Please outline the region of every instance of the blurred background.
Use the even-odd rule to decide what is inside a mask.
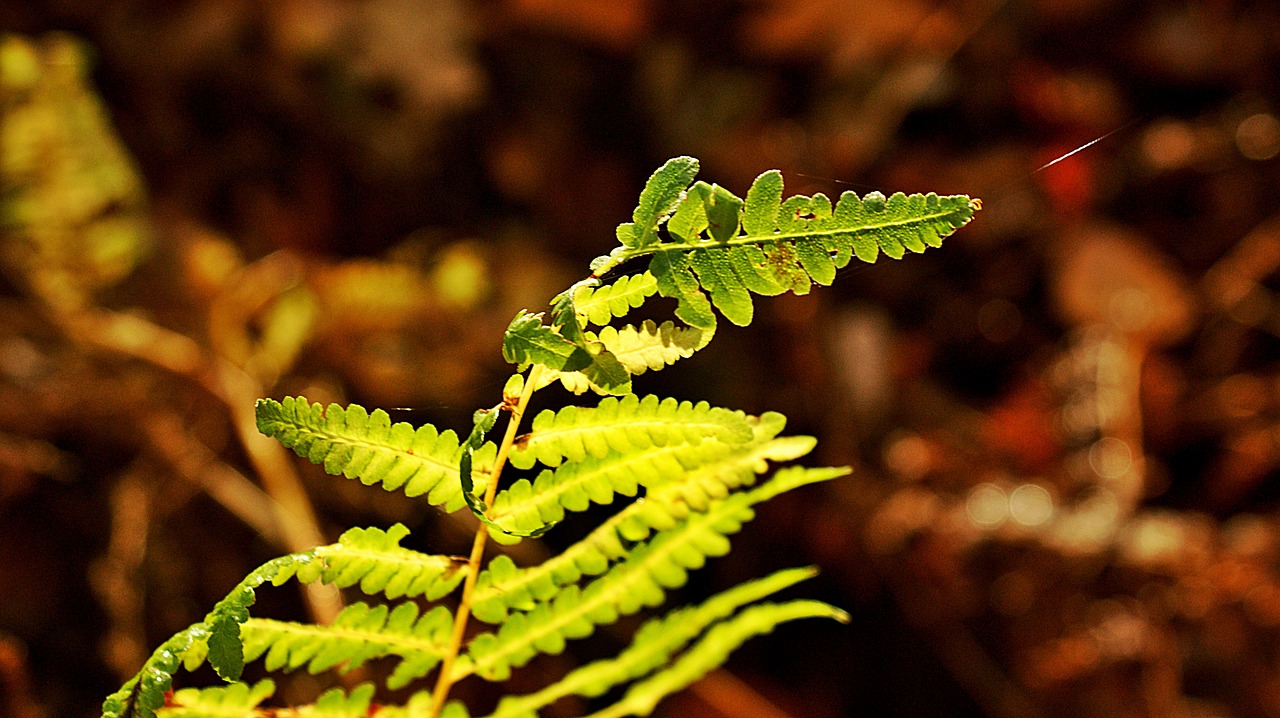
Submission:
[[[322,473],[253,431],[253,400],[290,394],[394,409],[393,419],[464,429],[474,408],[494,404],[507,373],[498,350],[502,330],[518,308],[538,308],[611,247],[647,175],[671,155],[699,156],[703,178],[742,194],[760,171],[782,169],[790,192],[933,191],[981,196],[985,209],[939,251],[844,270],[833,288],[760,302],[750,329],[723,328],[708,350],[636,385],[636,390],[788,415],[790,431],[818,436],[817,462],[855,466],[853,477],[775,500],[681,596],[688,600],[783,565],[819,564],[823,574],[803,590],[850,610],[852,625],[796,624],[747,645],[720,673],[659,707],[660,716],[1280,716],[1280,147],[1280,6],[1268,0],[893,0],[274,0],[5,0],[0,14],[0,522],[0,713],[17,718],[90,715],[163,639],[197,619],[262,560],[333,539],[347,526],[408,523],[417,549],[463,553],[470,523]],[[302,599],[281,589],[260,602],[278,615],[306,615]],[[572,655],[538,661],[521,679],[533,685],[573,664]],[[304,676],[284,687],[285,697],[305,697],[316,686]]]

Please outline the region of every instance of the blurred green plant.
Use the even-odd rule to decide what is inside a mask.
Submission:
[[[385,657],[395,666],[380,679],[388,691],[415,688],[399,705],[378,704],[378,715],[469,716],[463,703],[448,698],[454,684],[471,676],[499,684],[540,654],[554,654],[622,618],[660,605],[710,558],[730,552],[730,537],[754,517],[754,507],[787,491],[847,474],[849,469],[789,467],[771,473],[771,464],[803,458],[817,443],[810,437],[781,435],[786,419],[775,411],[759,415],[634,393],[631,378],[689,356],[711,341],[719,313],[740,326],[752,322],[752,294],[808,293],[813,283],[827,285],[853,257],[872,263],[881,251],[895,259],[933,246],[970,220],[980,204],[966,196],[843,194],[834,204],[824,195],[784,197],[780,172],[760,174],[743,199],[716,185],[695,180],[699,162],[679,156],[656,171],[644,187],[631,221],[618,226],[619,247],[592,262],[590,275],[553,298],[549,312],[519,312],[506,329],[501,355],[516,367],[497,406],[477,411],[469,434],[392,422],[386,411],[290,398],[257,401],[257,429],[332,473],[419,497],[450,512],[468,508],[478,521],[468,558],[424,554],[401,546],[405,526],[348,530],[336,543],[274,559],[253,572],[204,618],[159,646],[137,675],[104,702],[103,716],[367,715],[378,690],[374,683],[332,689],[307,706],[282,711],[258,707],[275,691],[273,682],[240,683],[247,663],[260,661],[268,672],[350,670]],[[650,619],[619,654],[581,666],[538,692],[503,697],[491,716],[531,716],[563,697],[622,693],[594,716],[648,715],[662,698],[697,681],[748,639],[789,621],[812,616],[844,620],[844,611],[814,600],[765,601],[814,573],[801,567],[740,584],[697,604]],[[329,622],[299,623],[250,615],[258,587],[290,581],[354,588],[378,600],[353,602]],[[519,566],[504,553],[485,559],[487,542],[511,544],[552,531],[568,514],[639,495],[576,542],[537,565]],[[520,428],[534,393],[557,381],[573,392],[606,394],[598,403],[539,412],[525,433]],[[231,686],[169,691],[178,668],[192,670],[207,662]],[[656,295],[676,300],[675,320],[613,326]],[[603,283],[625,262],[647,261],[647,269]],[[538,471],[498,489],[504,470],[530,471]],[[486,439],[505,415],[502,439]],[[436,671],[434,689],[414,684]]]
[[[80,42],[65,34],[52,34],[37,42],[13,34],[0,37],[0,200],[0,263],[11,279],[57,308],[83,307],[95,290],[111,285],[126,276],[145,255],[152,242],[144,185],[136,167],[112,128],[105,109],[88,82],[88,50]]]

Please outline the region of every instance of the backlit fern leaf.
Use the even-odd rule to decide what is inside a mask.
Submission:
[[[231,716],[254,716],[257,705],[275,693],[275,683],[268,678],[253,684],[237,683],[200,689],[188,688],[175,691],[172,696],[171,705],[158,711],[160,718],[227,718]]]
[[[552,470],[543,470],[533,482],[521,478],[496,496],[490,517],[500,528],[525,533],[561,521],[567,511],[585,511],[593,504],[611,504],[615,495],[634,496],[639,487],[659,483],[667,476],[679,476],[690,469],[722,457],[731,450],[732,446],[711,440],[692,444],[683,443],[649,447],[625,453],[613,451],[600,458],[588,456],[580,461],[569,461]]]
[[[427,501],[451,512],[463,507],[464,501],[457,479],[461,451],[458,438],[452,430],[440,431],[428,424],[416,428],[405,422],[392,423],[387,413],[379,408],[370,414],[357,404],[348,406],[311,404],[303,397],[285,397],[281,402],[262,398],[255,407],[259,432],[276,439],[313,463],[322,464],[326,473],[358,479],[366,485],[380,484],[388,491],[400,490],[410,497],[427,494]],[[484,487],[496,448],[490,444],[476,454],[476,485]]]
[[[312,674],[338,667],[345,673],[361,666],[370,659],[393,656],[401,660],[387,682],[389,689],[399,688],[424,675],[437,665],[447,648],[453,615],[441,605],[419,617],[418,606],[412,602],[401,603],[390,609],[385,605],[372,606],[358,602],[343,608],[332,624],[320,625],[251,618],[242,627],[245,660],[250,661],[262,658],[268,671],[292,671],[304,666]]]
[[[639,307],[658,290],[656,280],[652,274],[646,271],[638,274],[620,277],[611,284],[599,287],[581,286],[574,295],[573,300],[576,313],[592,325],[605,326],[613,319],[625,316],[631,309]]]
[[[667,398],[661,400],[651,395],[641,399],[634,394],[622,398],[606,397],[594,408],[570,406],[556,412],[545,410],[534,418],[531,432],[518,439],[510,458],[511,465],[524,469],[531,468],[537,461],[554,468],[567,459],[577,461],[590,456],[603,457],[611,450],[625,452],[668,443],[700,442],[708,438],[738,444],[750,440],[751,430],[742,412],[712,407],[705,402],[694,403]]]
[[[401,547],[398,543],[410,532],[401,524],[396,524],[385,531],[377,528],[353,528],[344,533],[337,544],[318,548],[313,553],[319,560],[298,569],[299,580],[306,583],[316,580],[342,588],[358,585],[365,594],[381,593],[390,599],[421,596],[433,601],[453,591],[466,575],[466,565],[450,557],[422,553]]]

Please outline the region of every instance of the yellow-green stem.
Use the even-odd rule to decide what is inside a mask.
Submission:
[[[433,696],[430,718],[436,718],[442,710],[453,682],[451,675],[453,665],[462,647],[470,614],[471,601],[488,537],[488,530],[482,523],[478,523],[469,558],[469,570],[464,581],[462,596],[455,614],[455,619],[448,649],[443,658]],[[512,410],[502,442],[499,446],[489,484],[486,489],[484,500],[486,506],[492,506],[500,479],[501,473],[517,434],[525,410],[540,380],[541,366],[534,364],[525,382],[521,395]]]

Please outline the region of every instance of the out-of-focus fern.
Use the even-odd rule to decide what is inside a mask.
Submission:
[[[834,204],[824,196],[782,198],[782,176],[770,171],[756,179],[744,200],[717,186],[694,181],[698,162],[685,156],[666,163],[647,182],[631,221],[618,227],[619,248],[592,263],[592,274],[553,299],[548,312],[520,312],[507,329],[501,352],[517,368],[497,407],[478,412],[468,435],[392,422],[385,411],[311,403],[299,396],[258,402],[258,428],[332,474],[419,497],[450,512],[466,507],[480,519],[469,559],[425,554],[402,547],[405,527],[351,529],[335,544],[273,560],[252,573],[201,621],[163,644],[135,677],[104,703],[105,716],[366,716],[373,708],[377,684],[330,690],[309,706],[263,709],[275,690],[272,681],[238,683],[246,663],[260,662],[266,671],[347,672],[376,661],[386,667],[379,682],[389,690],[412,688],[400,705],[377,704],[378,716],[468,716],[467,707],[448,698],[452,684],[472,677],[498,683],[541,654],[555,654],[622,617],[661,607],[693,570],[730,551],[732,536],[754,517],[755,507],[784,492],[844,475],[848,469],[787,467],[774,471],[774,464],[796,460],[813,450],[813,438],[783,435],[785,418],[771,411],[757,417],[711,405],[632,394],[632,378],[690,356],[712,339],[718,311],[737,325],[751,322],[753,294],[806,293],[813,283],[828,284],[853,257],[873,262],[881,251],[894,259],[930,247],[970,219],[978,204],[965,196],[845,194]],[[698,680],[749,638],[801,617],[845,620],[841,610],[812,600],[766,601],[814,573],[795,568],[731,588],[698,605],[671,610],[647,621],[617,656],[590,663],[533,693],[502,698],[492,718],[527,718],[564,696],[618,698],[601,704],[596,716],[646,715],[664,697]],[[299,623],[250,615],[258,588],[294,580],[359,590],[368,598],[351,603],[330,625]],[[551,530],[571,514],[624,497],[627,503],[578,541],[540,563],[520,567],[502,552],[485,561],[487,540],[511,544]],[[533,394],[558,380],[572,391],[605,394],[597,403],[538,413],[525,434],[519,430]],[[207,661],[231,685],[167,693],[179,668],[193,669]],[[614,324],[657,295],[676,299],[675,321]],[[602,285],[600,278],[628,261],[648,259],[648,268]],[[501,413],[507,417],[503,437],[489,441]],[[505,471],[532,472],[499,486]],[[433,672],[434,687],[420,685]]]
[[[37,42],[13,34],[0,34],[0,179],[0,268],[16,283],[58,309],[79,309],[95,290],[112,285],[129,273],[151,245],[151,230],[145,213],[147,201],[141,176],[112,127],[106,108],[94,93],[88,80],[91,68],[89,49],[67,34],[52,33]]]

